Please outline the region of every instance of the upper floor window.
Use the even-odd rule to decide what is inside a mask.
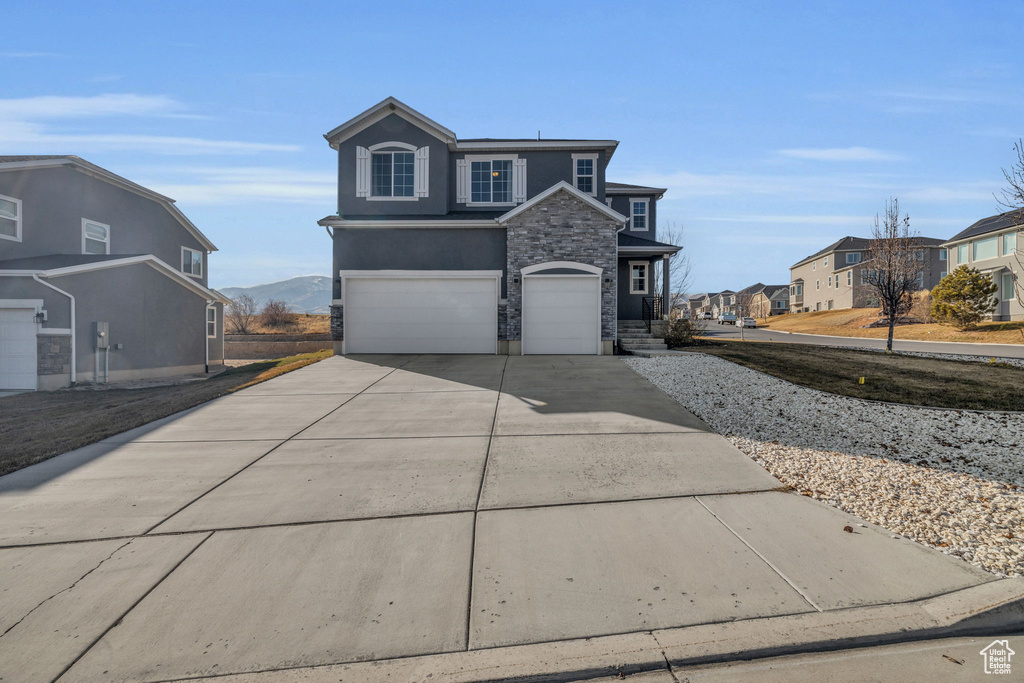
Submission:
[[[110,226],[86,219],[82,219],[82,253],[102,255],[110,253]]]
[[[484,161],[474,161],[470,162],[471,180],[471,203],[496,203],[505,204],[513,202],[512,177],[513,160],[509,159],[495,159]]]
[[[203,252],[185,247],[182,247],[182,262],[181,269],[183,273],[199,277],[202,277],[203,257]]]
[[[958,246],[958,265],[963,265],[968,263],[969,247],[969,243],[965,243]]]
[[[848,286],[852,286],[852,269],[851,269],[847,271],[847,284]]]
[[[858,252],[846,253],[846,264],[853,264],[860,263],[862,257],[861,253]]]
[[[1002,255],[1007,256],[1013,254],[1016,250],[1017,237],[1016,233],[1007,233],[1002,236]]]
[[[414,197],[414,171],[415,161],[413,152],[374,152],[371,156],[371,197]]]
[[[812,271],[815,270],[816,270],[816,261],[812,262]]]
[[[573,154],[574,174],[573,184],[580,191],[593,196],[597,194],[596,172],[597,164],[597,153],[589,153],[587,154]]]
[[[648,216],[649,200],[644,198],[638,199],[631,199],[631,229],[635,231],[648,231]]]
[[[0,238],[16,241],[21,241],[22,237],[21,220],[22,213],[21,206],[21,200],[6,196],[0,195]]]
[[[940,249],[939,252],[939,260],[942,261],[947,261],[948,255],[947,249]]]
[[[410,144],[398,142],[385,142],[366,148],[356,147],[356,196],[377,201],[414,201],[421,197],[429,197],[429,147],[417,148]]]
[[[977,261],[997,257],[997,237],[985,238],[987,239],[978,240],[973,243],[973,261]]]
[[[829,259],[826,255],[823,260],[823,266],[826,267],[827,267],[829,262]]]

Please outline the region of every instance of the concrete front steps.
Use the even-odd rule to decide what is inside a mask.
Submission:
[[[638,351],[645,351],[668,350],[663,338],[660,338],[648,331],[643,321],[619,321],[617,337],[619,350],[625,353],[634,353]]]

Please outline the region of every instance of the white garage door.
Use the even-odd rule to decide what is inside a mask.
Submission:
[[[574,276],[535,275],[524,277],[522,338],[524,354],[598,354],[600,350],[600,278],[596,276]]]
[[[34,390],[37,386],[37,364],[36,355],[37,351],[36,326],[34,319],[35,310],[27,308],[0,308],[0,389],[25,389]]]
[[[497,350],[497,319],[498,282],[497,277],[346,277],[344,281],[344,333],[346,353],[465,353],[495,354]]]

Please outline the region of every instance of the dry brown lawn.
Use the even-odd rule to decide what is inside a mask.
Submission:
[[[838,310],[789,314],[770,318],[766,322],[758,321],[759,327],[786,332],[883,339],[887,337],[887,328],[864,328],[863,326],[877,319],[880,309],[844,309]],[[1024,321],[982,323],[977,330],[969,331],[959,331],[953,326],[934,324],[920,324],[897,326],[893,338],[909,340],[984,343],[1024,344]]]
[[[212,378],[183,384],[142,388],[115,388],[92,391],[80,389],[26,393],[0,398],[0,475],[10,472],[87,445],[302,367],[331,356],[330,350],[273,360],[256,362],[230,369]]]
[[[330,333],[330,314],[306,314],[298,313],[292,315],[293,322],[289,325],[278,327],[268,327],[260,320],[260,316],[256,316],[254,323],[251,327],[251,334],[288,334],[292,335],[303,334]],[[230,321],[225,322],[226,332],[231,335]]]

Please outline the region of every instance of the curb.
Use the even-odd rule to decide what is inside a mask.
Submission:
[[[304,681],[309,683],[383,681],[443,681],[453,683],[487,683],[539,681],[576,681],[668,669],[672,666],[717,663],[953,637],[999,635],[1024,630],[1024,578],[1005,578],[919,601],[649,631],[602,637],[343,664],[333,664],[213,677],[221,683],[275,683],[279,681]]]

